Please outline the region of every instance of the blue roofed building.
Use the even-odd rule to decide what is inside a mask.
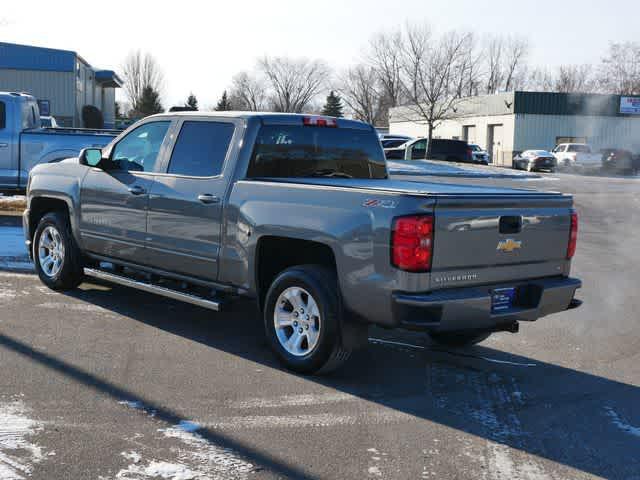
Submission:
[[[42,115],[53,115],[61,126],[83,127],[81,111],[85,105],[93,105],[102,111],[106,128],[113,128],[115,124],[115,89],[122,87],[122,81],[115,71],[96,69],[75,52],[71,51],[0,42],[0,91],[27,92],[38,99]]]

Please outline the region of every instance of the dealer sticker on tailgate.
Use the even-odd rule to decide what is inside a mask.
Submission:
[[[508,310],[512,308],[514,302],[516,290],[513,286],[510,288],[506,288],[496,289],[491,292],[492,298],[492,313],[501,313]]]

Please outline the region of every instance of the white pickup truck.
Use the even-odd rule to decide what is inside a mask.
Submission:
[[[602,156],[601,154],[593,153],[591,148],[588,144],[580,143],[562,143],[555,147],[552,152],[556,159],[559,167],[566,166],[564,167],[579,166],[595,166],[601,164]]]
[[[29,172],[36,164],[56,162],[71,157],[77,157],[81,149],[87,147],[101,147],[109,143],[120,131],[65,128],[42,128],[36,99],[32,96],[24,93],[0,92],[0,190],[25,190]]]

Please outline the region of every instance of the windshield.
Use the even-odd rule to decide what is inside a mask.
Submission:
[[[260,128],[247,174],[248,178],[263,177],[312,177],[317,176],[371,179],[380,179],[387,178],[386,164],[380,142],[374,132],[361,130],[338,128],[268,125]]]

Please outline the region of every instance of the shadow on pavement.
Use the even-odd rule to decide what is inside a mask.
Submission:
[[[307,377],[307,379],[408,415],[433,422],[591,474],[609,478],[640,478],[640,425],[633,427],[633,419],[640,419],[640,388],[606,378],[480,346],[462,351],[446,351],[419,344],[421,337],[413,335],[411,345],[376,342],[360,352],[340,371],[329,377]],[[103,284],[111,288],[92,289],[90,284],[84,284],[87,289],[70,293],[72,297],[97,305],[162,330],[273,368],[278,367],[263,338],[254,332],[262,330],[261,321],[249,303],[240,303],[233,312],[220,314],[121,287]],[[158,412],[156,416],[171,424],[186,420],[172,411],[74,366],[47,355],[5,335],[0,335],[0,346],[8,348],[118,400],[139,400]],[[197,432],[211,442],[234,449],[248,460],[285,477],[310,478],[307,473],[264,454],[248,448],[212,429],[203,428]],[[374,332],[380,339],[384,333]]]

